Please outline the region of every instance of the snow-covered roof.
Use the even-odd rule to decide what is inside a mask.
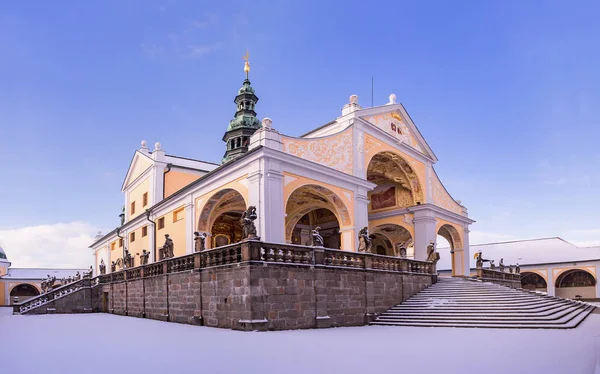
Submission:
[[[570,262],[600,259],[600,247],[579,247],[558,237],[547,238],[493,243],[473,245],[470,246],[470,262],[471,268],[475,268],[476,264],[474,257],[476,252],[481,251],[484,259],[494,260],[497,265],[502,257],[505,265],[514,264],[518,263],[520,265]],[[440,256],[440,260],[437,267],[441,270],[451,269],[451,265],[449,252],[449,248],[439,248]]]
[[[56,277],[57,279],[64,278],[68,278],[69,276],[73,276],[79,271],[81,275],[85,272],[89,271],[89,269],[59,269],[37,268],[9,268],[9,273],[1,278],[4,279],[30,279],[37,280],[46,279],[48,275]]]

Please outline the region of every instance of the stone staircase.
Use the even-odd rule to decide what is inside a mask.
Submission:
[[[381,314],[371,325],[447,327],[513,328],[544,328],[565,329],[577,327],[594,309],[593,305],[578,301],[543,295],[539,293],[515,289],[470,279],[450,278],[439,278],[438,282],[402,303]]]

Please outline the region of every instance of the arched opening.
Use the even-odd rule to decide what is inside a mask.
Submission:
[[[308,245],[312,244],[311,230],[320,227],[320,233],[324,240],[324,246],[328,248],[341,249],[342,240],[340,232],[342,227],[350,225],[350,216],[347,208],[340,198],[332,191],[324,187],[316,185],[304,185],[293,191],[286,204],[286,215],[285,219],[286,241],[293,244]]]
[[[556,280],[556,296],[574,299],[589,299],[596,298],[596,280],[594,276],[587,271],[579,269],[575,269],[561,273]]]
[[[14,301],[14,297],[18,297],[18,301],[19,303],[29,299],[36,296],[40,295],[40,293],[36,287],[32,285],[28,284],[20,284],[14,287],[13,287],[10,293],[10,302],[13,303]]]
[[[412,206],[420,204],[424,201],[422,188],[416,173],[406,160],[400,156],[391,152],[386,151],[377,154],[371,159],[367,168],[367,179],[377,185],[373,191],[370,191],[368,196],[370,201],[369,210],[376,210],[396,207],[400,208]]]
[[[376,254],[392,256],[400,256],[403,251],[407,258],[414,258],[414,250],[412,237],[409,231],[400,225],[394,224],[383,224],[373,228],[371,231],[372,245],[372,253]]]
[[[523,289],[540,291],[543,292],[547,292],[547,283],[545,279],[540,275],[536,273],[532,272],[522,272],[521,275],[521,286]]]
[[[463,255],[457,256],[455,250],[463,248],[462,240],[458,231],[455,227],[449,224],[444,224],[438,229],[436,243],[436,248],[448,248],[451,250],[438,251],[440,255],[440,261],[451,264],[452,275],[457,275],[462,269],[463,258],[458,258]],[[465,275],[469,275],[470,269],[464,269]]]
[[[292,235],[292,243],[302,245],[312,245],[312,239],[310,233],[313,228],[320,227],[320,233],[324,240],[324,246],[328,248],[339,249],[341,248],[340,228],[339,223],[334,213],[328,209],[322,208],[318,208],[307,213],[298,221],[293,230]]]
[[[214,194],[206,203],[200,213],[199,221],[197,227],[197,231],[207,233],[210,239],[206,243],[207,248],[213,248],[241,241],[242,237],[242,229],[240,220],[243,213],[246,209],[246,203],[243,197],[238,191],[231,189],[224,189]]]

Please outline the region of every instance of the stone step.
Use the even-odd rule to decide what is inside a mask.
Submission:
[[[402,326],[439,327],[456,327],[479,328],[526,328],[530,329],[534,328],[561,329],[568,329],[577,327],[591,312],[595,308],[591,306],[585,309],[579,309],[556,321],[551,322],[537,322],[531,323],[526,320],[522,321],[510,321],[506,323],[489,322],[483,323],[476,323],[449,321],[422,321],[406,320],[390,322],[378,321],[376,320],[370,324],[375,325]]]
[[[373,325],[470,327],[507,328],[574,328],[595,308],[588,304],[518,289],[514,289],[494,284],[461,279],[441,280],[437,283],[422,291],[401,304],[395,306],[378,316]]]
[[[566,305],[554,305],[542,307],[534,307],[526,309],[470,309],[458,310],[454,308],[441,309],[441,308],[418,309],[414,308],[405,308],[391,309],[386,312],[382,313],[382,315],[386,315],[390,314],[397,315],[401,314],[406,315],[421,315],[428,314],[426,315],[438,314],[461,315],[471,315],[486,314],[486,315],[523,314],[553,312],[559,310],[563,310],[572,306],[564,304]]]
[[[468,321],[472,322],[477,321],[500,321],[527,320],[531,321],[550,320],[557,320],[574,311],[584,309],[586,308],[578,307],[569,307],[558,310],[553,310],[549,313],[536,313],[538,312],[518,314],[506,313],[491,315],[487,315],[483,313],[479,314],[455,314],[451,315],[438,313],[439,314],[430,314],[424,313],[420,315],[414,314],[399,314],[385,313],[379,316],[377,320],[385,321],[408,320],[433,320],[456,321]]]

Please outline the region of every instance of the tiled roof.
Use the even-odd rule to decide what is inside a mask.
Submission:
[[[579,247],[558,237],[548,238],[494,243],[470,245],[470,264],[471,268],[475,268],[476,264],[474,257],[475,252],[481,251],[484,259],[494,260],[497,265],[502,257],[505,265],[520,263],[520,265],[571,262],[600,259],[600,247]],[[440,255],[440,259],[437,268],[441,270],[451,269],[449,248],[438,248]]]
[[[68,278],[69,276],[73,276],[79,271],[82,276],[84,272],[89,272],[89,269],[58,269],[36,268],[9,268],[8,274],[2,277],[2,279],[28,279],[37,280],[46,279],[48,275],[56,277],[58,279],[63,278]]]

